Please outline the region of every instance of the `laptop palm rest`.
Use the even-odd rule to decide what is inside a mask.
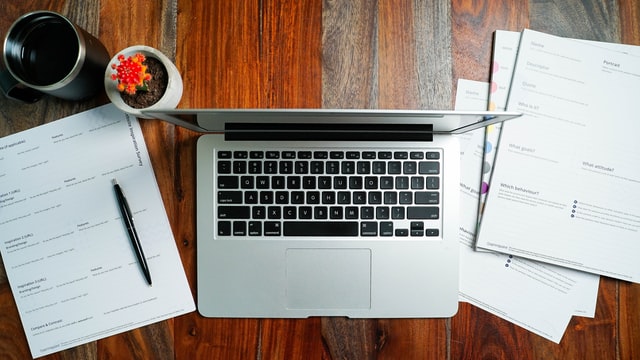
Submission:
[[[371,305],[371,249],[287,249],[286,254],[287,309],[369,309]]]

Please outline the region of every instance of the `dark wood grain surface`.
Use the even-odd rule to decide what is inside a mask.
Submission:
[[[43,8],[61,12],[101,39],[111,54],[130,45],[141,44],[157,47],[175,61],[183,76],[185,89],[180,107],[271,108],[355,108],[452,109],[457,79],[489,80],[492,33],[495,29],[520,30],[527,27],[564,36],[640,45],[640,4],[634,1],[558,0],[471,1],[369,0],[239,0],[85,1],[7,0],[0,2],[0,34],[4,35],[12,22],[23,13]],[[47,359],[354,359],[640,359],[640,285],[602,278],[595,318],[573,318],[559,346],[469,304],[461,303],[458,314],[449,319],[370,319],[318,318],[291,320],[275,319],[205,319],[196,312],[54,354]],[[195,153],[196,133],[153,120],[140,121],[170,221],[191,288],[195,295]],[[10,135],[107,102],[104,94],[85,102],[70,102],[48,98],[28,106],[0,97],[0,136]],[[0,273],[0,359],[25,359],[31,356],[3,268]]]

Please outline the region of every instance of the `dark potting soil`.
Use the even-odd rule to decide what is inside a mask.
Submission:
[[[148,91],[137,91],[133,96],[122,91],[121,96],[124,102],[131,107],[136,109],[140,109],[148,107],[156,103],[164,94],[167,88],[168,80],[168,74],[163,64],[155,58],[147,57],[144,63],[147,67],[147,73],[151,74],[152,78],[148,83]]]

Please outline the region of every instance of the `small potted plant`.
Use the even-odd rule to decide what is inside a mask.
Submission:
[[[149,118],[150,116],[143,114],[142,110],[159,109],[171,109],[176,107],[181,98],[183,90],[183,83],[179,72],[174,64],[166,56],[156,49],[146,46],[139,45],[124,49],[112,58],[105,72],[104,84],[107,95],[112,103],[125,112],[140,118]]]

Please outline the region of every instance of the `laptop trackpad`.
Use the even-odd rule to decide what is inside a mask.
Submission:
[[[287,308],[292,309],[368,309],[371,305],[371,249],[288,249],[286,253],[287,289]]]

